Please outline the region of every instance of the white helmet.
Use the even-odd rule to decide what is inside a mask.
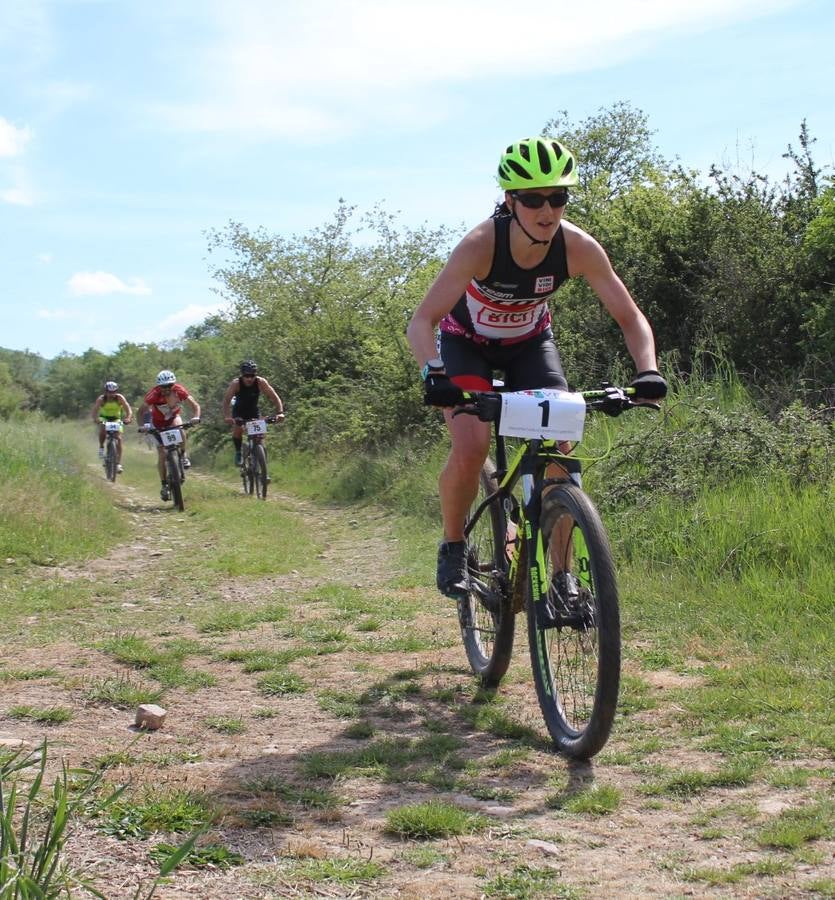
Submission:
[[[176,382],[176,378],[173,372],[169,370],[163,370],[158,373],[156,381],[158,386],[163,386],[172,385]]]
[[[105,391],[110,393],[117,392],[119,388],[118,383],[111,381],[106,381],[104,387]]]

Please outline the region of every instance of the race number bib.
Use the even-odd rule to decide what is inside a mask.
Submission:
[[[182,443],[182,434],[180,429],[173,429],[160,432],[160,436],[163,446],[167,447],[174,446]]]
[[[535,439],[546,439],[562,441],[581,441],[583,434],[586,406],[582,395],[554,389],[543,389],[502,394],[502,410],[499,430],[501,435]]]
[[[109,421],[105,423],[105,432],[121,432],[121,423],[117,421]]]
[[[262,435],[267,434],[267,422],[263,419],[259,419],[255,420],[246,421],[246,426],[247,434],[251,436]]]

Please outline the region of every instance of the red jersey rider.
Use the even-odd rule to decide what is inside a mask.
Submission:
[[[199,403],[191,395],[187,388],[177,383],[174,373],[168,370],[163,370],[158,374],[156,387],[152,388],[145,396],[140,412],[140,418],[148,408],[151,413],[151,423],[144,426],[146,430],[161,430],[183,424],[181,414],[183,400],[192,407],[193,416],[190,421],[193,425],[200,422],[201,411]],[[161,500],[167,500],[171,498],[166,476],[166,466],[165,449],[161,443],[158,446],[158,466],[161,482]],[[186,452],[185,441],[185,433],[183,433],[183,468],[190,468],[191,464]]]

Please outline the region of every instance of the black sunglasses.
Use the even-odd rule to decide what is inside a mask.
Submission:
[[[546,202],[554,209],[564,207],[568,200],[568,191],[560,191],[546,196],[535,192],[513,192],[512,196],[520,202],[525,207],[531,209],[539,209],[543,207]]]
[[[257,378],[256,374],[252,373],[242,373],[242,377],[245,378]]]

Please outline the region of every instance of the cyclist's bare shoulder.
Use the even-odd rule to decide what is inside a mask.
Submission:
[[[473,277],[482,278],[486,277],[492,265],[495,245],[495,229],[493,220],[489,219],[482,222],[465,235],[452,252],[447,263],[448,268],[470,279]]]
[[[589,234],[581,228],[567,220],[563,219],[561,224],[565,241],[567,259],[570,276],[586,275],[597,270],[601,266],[608,267],[608,257],[600,244]]]

